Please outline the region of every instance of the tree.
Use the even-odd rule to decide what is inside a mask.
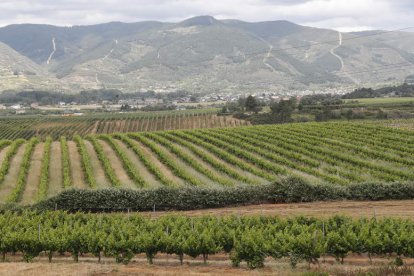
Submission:
[[[245,105],[246,111],[248,111],[258,113],[258,111],[260,111],[258,102],[257,102],[256,98],[251,95],[250,95],[246,98]]]
[[[264,266],[264,261],[267,256],[268,251],[266,240],[263,235],[263,231],[253,229],[251,230],[247,230],[239,239],[235,240],[234,245],[234,250],[231,255],[232,264],[236,266],[243,260],[247,262],[247,266],[251,269],[260,268]]]
[[[293,97],[288,100],[282,100],[279,102],[275,102],[270,105],[271,112],[277,122],[282,123],[289,122],[293,119],[291,119],[292,114],[296,107],[296,98]]]

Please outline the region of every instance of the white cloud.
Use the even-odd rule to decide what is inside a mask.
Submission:
[[[60,25],[76,25],[93,24],[114,21],[134,22],[145,20],[155,20],[171,22],[178,21],[197,15],[211,15],[221,19],[231,18],[249,21],[287,20],[306,25],[327,28],[332,28],[343,31],[369,29],[394,29],[406,27],[412,24],[412,18],[414,18],[414,4],[409,0],[307,0],[221,0],[217,1],[193,0],[18,0],[0,0],[0,25],[6,25],[16,23],[38,23]]]

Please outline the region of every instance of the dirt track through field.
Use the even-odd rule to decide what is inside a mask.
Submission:
[[[67,141],[68,147],[70,161],[72,178],[72,183],[73,187],[82,189],[86,189],[88,187],[87,186],[84,179],[84,175],[81,163],[81,158],[77,148],[76,143],[72,141]]]
[[[157,254],[154,259],[154,264],[150,265],[147,262],[143,254],[136,255],[128,265],[118,264],[111,258],[103,257],[101,263],[97,263],[97,258],[92,256],[81,256],[79,262],[75,263],[68,253],[63,256],[53,256],[52,263],[48,263],[47,256],[35,257],[32,263],[28,263],[22,262],[22,256],[18,253],[15,255],[6,255],[7,262],[0,263],[0,275],[41,275],[45,276],[54,275],[64,276],[65,275],[175,275],[179,276],[184,275],[273,275],[290,276],[303,275],[303,273],[309,272],[307,263],[303,261],[299,263],[295,269],[290,268],[289,260],[286,258],[275,260],[269,257],[265,259],[265,267],[254,270],[249,270],[244,262],[240,263],[240,267],[233,267],[227,254],[221,253],[209,256],[207,264],[203,264],[202,257],[192,258],[188,256],[184,256],[184,264],[180,265],[178,257],[174,255]],[[344,263],[340,264],[330,256],[320,258],[319,264],[312,264],[310,272],[314,271],[319,272],[324,271],[331,275],[363,275],[370,270],[377,272],[371,275],[385,275],[377,273],[387,271],[383,269],[395,259],[395,256],[377,257],[372,257],[372,264],[370,264],[368,256],[364,255],[350,254],[344,259]],[[404,258],[407,268],[405,271],[413,272],[413,259]],[[411,274],[398,274],[401,275],[413,275]]]
[[[49,176],[49,183],[48,196],[53,196],[57,194],[63,190],[63,179],[62,170],[61,151],[60,142],[53,142],[51,146],[51,158]]]
[[[8,196],[9,196],[16,184],[17,175],[20,168],[20,164],[21,164],[25,149],[27,144],[22,144],[19,148],[17,152],[13,157],[11,160],[9,170],[4,180],[0,185],[0,202],[5,202]]]
[[[38,143],[35,147],[30,163],[25,188],[23,192],[21,203],[26,204],[32,203],[36,201],[37,193],[39,189],[42,162],[44,150],[44,143]]]
[[[179,214],[191,216],[195,216],[210,215],[214,216],[219,215],[266,215],[286,217],[303,215],[317,217],[329,217],[335,215],[344,215],[356,218],[363,217],[397,217],[409,219],[414,219],[414,200],[401,200],[399,201],[394,200],[390,201],[344,201],[322,202],[302,203],[280,204],[271,204],[253,205],[234,207],[211,209],[188,211],[172,212]],[[162,215],[171,214],[171,212],[143,212],[143,214],[157,217]]]

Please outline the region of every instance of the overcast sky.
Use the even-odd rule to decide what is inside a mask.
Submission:
[[[40,23],[66,26],[71,25],[83,25],[101,23],[112,21],[134,22],[146,20],[157,20],[167,22],[174,22],[198,15],[211,15],[219,19],[238,19],[249,21],[288,20],[299,24],[347,31],[377,29],[386,29],[390,30],[414,26],[414,0],[408,0],[217,0],[81,0],[0,0],[0,26],[17,23]]]

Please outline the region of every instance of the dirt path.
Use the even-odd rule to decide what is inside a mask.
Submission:
[[[184,264],[180,266],[177,256],[173,255],[157,254],[154,259],[154,265],[147,264],[144,254],[137,255],[128,265],[119,264],[115,263],[113,258],[102,257],[102,263],[97,263],[97,258],[87,256],[79,258],[79,263],[75,263],[69,255],[53,257],[52,263],[48,263],[46,256],[36,257],[32,263],[26,263],[21,261],[22,257],[18,254],[15,256],[7,255],[7,262],[0,263],[0,275],[45,275],[43,276],[56,275],[62,276],[69,275],[175,275],[179,276],[184,275],[276,275],[287,276],[302,275],[309,272],[307,262],[300,262],[293,271],[290,267],[289,260],[286,258],[275,260],[269,257],[264,260],[265,267],[253,270],[249,270],[243,261],[239,267],[232,267],[231,263],[227,254],[222,253],[209,256],[208,264],[204,265],[201,256],[194,259],[188,256],[184,256]],[[385,272],[384,268],[393,261],[395,257],[372,257],[372,264],[370,264],[366,255],[349,254],[345,259],[343,264],[338,263],[331,257],[326,257],[318,264],[312,264],[310,272],[316,271],[316,273],[310,275],[321,275],[317,272],[327,272],[327,275],[365,275],[364,272],[373,271],[372,275],[383,275],[378,273]],[[404,258],[407,268],[413,273],[413,259]],[[410,274],[400,274],[403,275],[412,275]]]
[[[117,176],[122,184],[122,187],[125,188],[133,189],[137,189],[137,187],[135,184],[129,177],[123,166],[122,162],[107,142],[100,140],[99,141],[102,146],[106,156],[109,160],[113,169],[116,173]]]
[[[24,189],[21,202],[23,204],[27,204],[32,203],[36,201],[37,193],[39,189],[42,162],[44,150],[44,143],[38,143],[35,148],[30,162],[28,174],[27,176],[25,189]]]
[[[84,176],[81,164],[81,159],[75,142],[71,141],[68,141],[67,144],[68,144],[68,148],[70,161],[72,177],[72,183],[73,187],[82,189],[86,189],[87,187],[86,182],[85,184]]]
[[[54,54],[56,51],[56,46],[55,39],[53,36],[52,41],[52,49],[53,47],[51,54],[50,54],[46,63],[48,64],[46,65],[49,65],[51,60],[52,59]]]
[[[344,62],[341,56],[337,55],[335,52],[335,50],[339,48],[342,44],[342,33],[340,32],[338,32],[338,44],[331,49],[330,52],[330,53],[340,61],[341,66],[342,67],[338,70],[341,71],[344,69]]]
[[[211,209],[175,212],[184,215],[192,216],[211,215],[267,215],[287,217],[305,215],[303,216],[328,217],[335,215],[344,215],[356,218],[363,217],[392,217],[397,217],[409,219],[414,219],[414,200],[402,200],[400,201],[342,201],[324,202],[302,203],[280,204],[273,204],[253,205],[234,207]],[[166,214],[168,212],[144,212],[144,214],[156,217]]]
[[[151,187],[157,187],[161,186],[160,184],[154,176],[149,172],[145,166],[139,159],[134,152],[130,149],[123,143],[120,141],[116,139],[116,142],[126,154],[129,159],[134,163],[135,167],[139,173],[142,177],[150,186]]]
[[[0,202],[5,202],[6,199],[12,191],[16,184],[17,177],[20,166],[24,153],[27,143],[20,146],[16,154],[12,159],[10,163],[10,167],[8,172],[4,180],[0,185]]]
[[[53,142],[51,146],[51,158],[49,176],[49,185],[48,196],[53,196],[57,194],[63,190],[63,179],[62,170],[61,151],[60,142]]]
[[[96,179],[97,188],[108,188],[112,186],[111,184],[106,177],[103,167],[102,167],[100,162],[94,149],[92,144],[88,141],[84,139],[85,146],[88,153],[95,179]]]

